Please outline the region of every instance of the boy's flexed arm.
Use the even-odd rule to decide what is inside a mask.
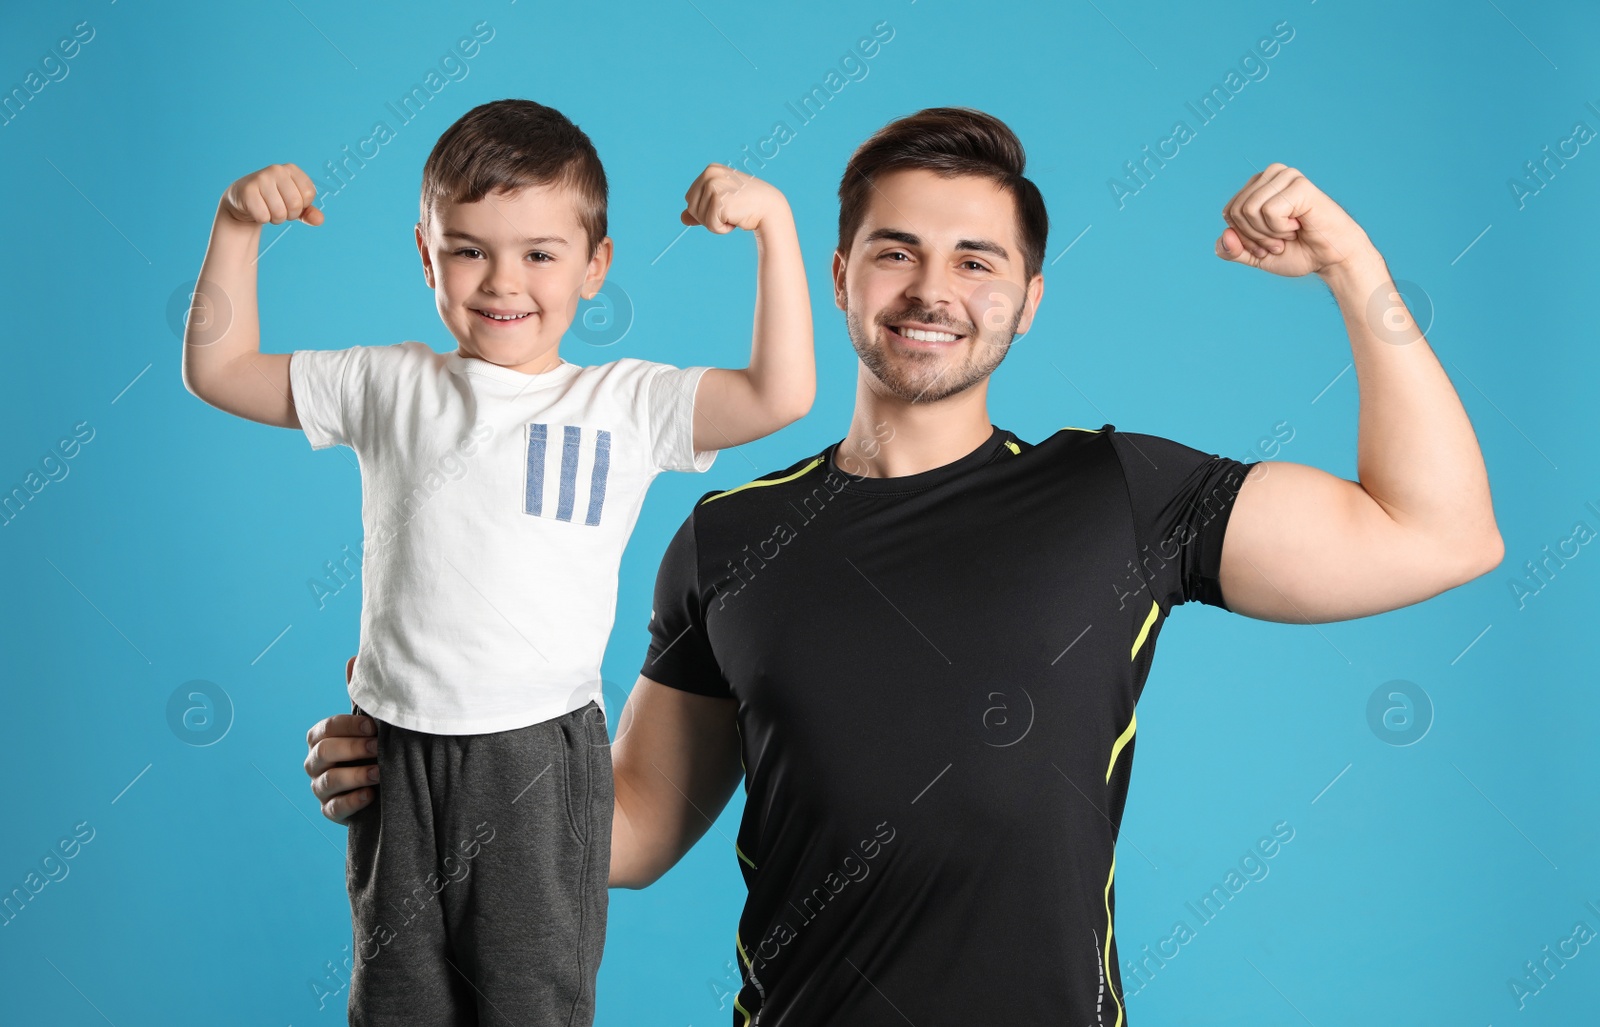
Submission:
[[[758,251],[758,280],[750,364],[744,369],[711,368],[703,375],[695,398],[694,449],[699,450],[725,449],[765,436],[806,415],[815,396],[815,363],[809,295],[794,220],[785,197],[772,185],[723,165],[710,165],[688,190],[680,220],[687,225],[701,225],[720,235],[739,227],[754,232]]]
[[[259,351],[256,261],[262,224],[298,219],[309,225],[321,225],[324,214],[312,204],[316,189],[308,176],[292,163],[266,167],[231,184],[219,202],[210,241],[196,287],[196,296],[185,332],[182,371],[185,388],[208,404],[246,419],[287,428],[301,428],[291,396],[289,369],[290,354],[264,354]]]

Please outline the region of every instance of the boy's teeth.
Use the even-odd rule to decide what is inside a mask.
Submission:
[[[528,316],[527,314],[501,315],[494,314],[487,311],[478,311],[486,316],[498,320],[516,320]]]
[[[899,332],[906,337],[915,341],[932,342],[953,342],[960,336],[950,333],[925,331],[903,327]]]

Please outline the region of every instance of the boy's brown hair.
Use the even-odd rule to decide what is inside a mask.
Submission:
[[[924,169],[946,177],[972,175],[991,179],[1011,194],[1015,202],[1025,279],[1030,280],[1041,271],[1048,232],[1048,216],[1038,187],[1023,175],[1025,156],[1021,142],[1004,121],[972,108],[947,107],[926,109],[887,124],[857,148],[846,167],[839,188],[839,249],[846,254],[864,218],[875,176],[899,170]]]
[[[420,225],[427,235],[435,203],[442,198],[454,203],[474,203],[492,192],[559,183],[575,192],[578,218],[588,236],[590,255],[607,233],[607,179],[590,137],[557,110],[526,99],[503,99],[474,107],[440,135],[423,168]]]

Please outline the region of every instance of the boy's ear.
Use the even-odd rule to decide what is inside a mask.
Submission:
[[[580,295],[585,299],[594,299],[602,287],[613,257],[613,243],[611,237],[607,236],[600,240],[590,258]]]
[[[832,269],[832,275],[834,290],[834,299],[836,307],[843,312],[847,310],[845,283],[845,276],[847,268],[847,259],[845,254],[836,248],[833,256]]]
[[[414,228],[415,239],[423,267],[424,275],[427,286],[431,289],[435,287],[434,276],[428,245],[419,221]]]

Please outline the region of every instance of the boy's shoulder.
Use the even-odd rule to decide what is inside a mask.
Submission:
[[[633,357],[620,357],[603,363],[589,365],[573,364],[577,369],[566,386],[593,396],[607,395],[629,404],[643,402],[653,405],[676,406],[675,396],[692,399],[693,388],[707,367],[695,366],[683,367],[663,362]]]
[[[617,357],[612,360],[595,364],[583,364],[567,361],[577,367],[579,376],[598,379],[615,379],[646,378],[654,374],[690,371],[694,369],[663,362],[634,357]]]
[[[359,345],[327,349],[297,349],[292,353],[291,379],[309,382],[318,380],[351,383],[359,379],[368,383],[385,380],[401,381],[409,377],[421,377],[444,368],[447,356],[434,351],[422,342],[404,341],[391,344]]]
[[[362,369],[389,370],[430,365],[442,367],[448,355],[439,353],[420,341],[407,340],[395,343],[357,345],[327,350],[311,351],[352,364]]]

